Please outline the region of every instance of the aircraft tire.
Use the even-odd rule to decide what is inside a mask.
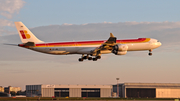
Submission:
[[[152,56],[152,53],[147,54],[150,56]]]
[[[79,58],[79,62],[82,62],[84,60],[81,58]]]
[[[92,60],[93,58],[92,57],[88,57],[88,60]]]
[[[100,59],[101,59],[101,56],[98,56],[95,58]]]
[[[97,58],[93,58],[93,61],[97,61]]]

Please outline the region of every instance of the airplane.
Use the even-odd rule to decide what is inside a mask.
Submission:
[[[151,57],[152,53],[152,50],[161,46],[161,42],[155,39],[151,38],[143,38],[133,39],[115,40],[117,39],[111,32],[108,40],[86,41],[68,42],[44,42],[38,39],[22,22],[15,22],[15,25],[19,34],[20,38],[22,42],[21,44],[18,44],[18,46],[29,49],[39,52],[50,54],[59,55],[77,54],[81,54],[82,56],[78,59],[80,63],[81,62],[86,59],[89,60],[98,61],[96,60],[101,59],[101,54],[104,54],[113,53],[116,55],[124,55],[129,51],[143,51],[147,50],[150,52],[148,53]]]

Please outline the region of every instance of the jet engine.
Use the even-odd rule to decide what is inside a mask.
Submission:
[[[118,44],[114,46],[112,52],[113,53],[116,55],[125,55],[127,53],[128,47],[127,45],[123,44]]]

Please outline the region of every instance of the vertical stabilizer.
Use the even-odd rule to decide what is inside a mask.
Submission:
[[[44,41],[42,41],[37,38],[36,37],[22,22],[15,22],[15,25],[19,34],[20,38],[23,44],[24,43],[31,42],[37,43],[41,43]]]

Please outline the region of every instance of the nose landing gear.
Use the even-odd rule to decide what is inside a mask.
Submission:
[[[148,55],[151,56],[152,56],[152,49],[150,50],[149,51]]]

